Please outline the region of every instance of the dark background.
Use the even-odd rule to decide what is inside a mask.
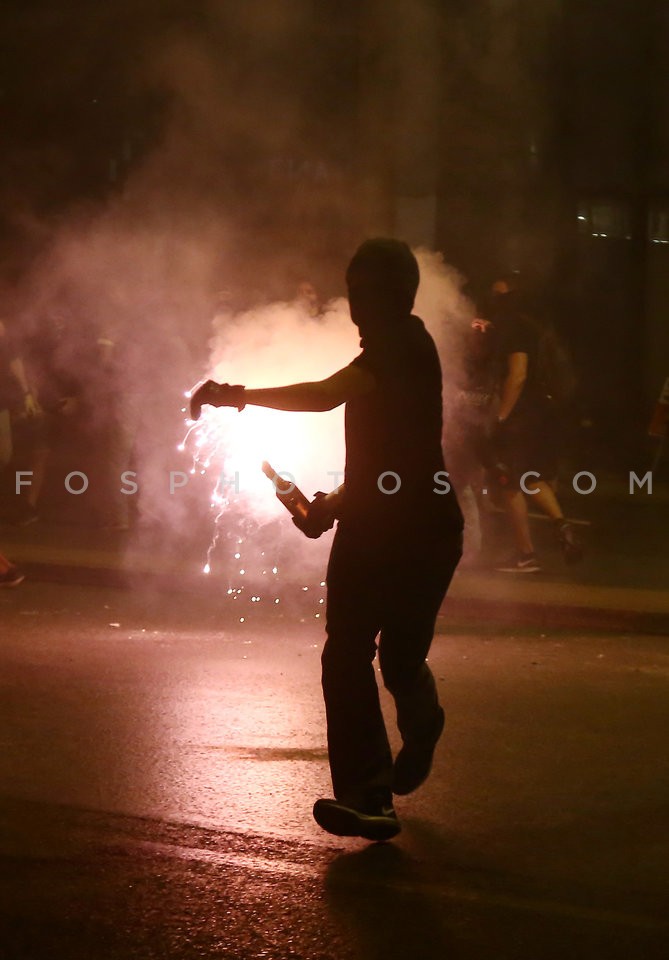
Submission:
[[[324,296],[341,292],[342,266],[356,242],[369,233],[390,232],[438,249],[481,290],[499,270],[519,269],[540,310],[551,316],[568,340],[581,374],[581,411],[602,448],[642,446],[646,423],[669,364],[669,336],[666,322],[669,226],[668,16],[659,2],[564,0],[463,3],[459,0],[338,0],[211,2],[61,3],[5,3],[0,51],[0,244],[6,313],[18,286],[24,299],[35,271],[64,228],[122,208],[125,222],[160,222],[175,232],[223,223],[226,233],[225,262],[240,298],[285,297],[304,275],[314,280]]]

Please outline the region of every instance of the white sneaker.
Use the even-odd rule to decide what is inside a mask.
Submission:
[[[512,573],[519,573],[524,574],[541,572],[541,567],[534,553],[524,554],[526,553],[516,553],[507,563],[499,565],[495,568],[497,572]]]

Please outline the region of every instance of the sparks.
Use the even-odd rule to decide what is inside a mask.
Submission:
[[[242,549],[244,539],[233,529],[247,523],[244,517],[250,515],[249,529],[255,532],[258,518],[261,524],[283,516],[283,508],[274,496],[259,466],[267,457],[300,475],[304,474],[305,456],[312,462],[319,445],[311,420],[286,417],[284,413],[261,408],[245,410],[242,417],[235,409],[218,409],[205,405],[198,420],[191,420],[185,408],[185,436],[176,449],[190,457],[190,464],[185,468],[197,482],[211,478],[213,487],[208,498],[213,528],[202,571],[205,576],[220,572],[228,579],[225,596],[250,609],[262,601],[254,590],[270,572],[279,581],[279,568],[263,550],[258,557],[258,570],[254,558]],[[238,577],[249,583],[255,595],[238,587],[233,581]],[[231,550],[228,558],[217,553],[225,545]],[[213,379],[226,379],[221,370],[212,373]],[[185,399],[191,399],[196,386],[184,392]],[[301,587],[306,599],[311,588],[305,585]],[[319,429],[318,436],[327,435],[327,431]],[[273,604],[278,605],[282,598],[276,597]]]

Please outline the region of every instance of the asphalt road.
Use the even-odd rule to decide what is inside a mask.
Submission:
[[[322,623],[309,603],[283,616],[261,605],[241,624],[229,602],[25,582],[20,589],[0,593],[0,957],[4,960],[143,958],[385,958],[656,958],[668,956],[669,850],[669,650],[666,638],[498,632],[493,624],[481,632],[437,636],[431,658],[448,714],[431,779],[419,792],[396,803],[404,828],[397,841],[381,846],[329,837],[311,821],[313,799],[330,794],[318,676]]]

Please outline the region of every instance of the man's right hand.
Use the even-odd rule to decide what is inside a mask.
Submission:
[[[307,517],[303,519],[293,518],[293,522],[309,539],[317,539],[325,532],[333,527],[336,517],[337,493],[327,494],[319,491],[315,495],[314,500],[310,503]]]

